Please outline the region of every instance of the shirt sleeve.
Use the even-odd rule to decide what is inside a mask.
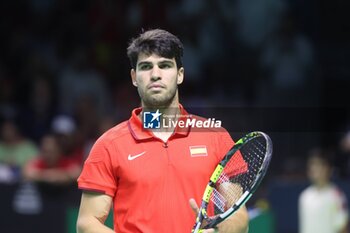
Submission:
[[[78,179],[78,187],[83,190],[97,192],[105,194],[114,197],[117,187],[116,177],[114,174],[113,168],[110,155],[110,151],[106,144],[104,140],[100,138],[93,146],[89,155],[85,162],[81,173]]]

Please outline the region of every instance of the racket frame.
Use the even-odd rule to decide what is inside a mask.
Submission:
[[[257,131],[249,133],[237,141],[233,147],[228,151],[224,157],[217,166],[212,174],[209,182],[206,187],[204,194],[203,194],[201,206],[198,213],[195,224],[192,230],[192,233],[196,233],[201,232],[200,227],[204,219],[208,222],[202,229],[214,228],[220,223],[226,219],[231,216],[242,206],[247,202],[256,190],[260,184],[262,180],[265,175],[270,162],[272,154],[272,142],[269,136],[263,132]],[[210,219],[207,214],[206,210],[208,206],[209,201],[215,185],[223,171],[225,166],[234,154],[247,144],[249,141],[261,136],[265,138],[266,142],[266,150],[264,160],[252,185],[249,189],[245,191],[242,195],[235,203],[235,204],[223,213],[218,215],[214,219]]]

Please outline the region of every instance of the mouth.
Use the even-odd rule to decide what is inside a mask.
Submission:
[[[155,83],[148,85],[148,89],[153,89],[157,90],[165,88],[165,86],[161,84]]]

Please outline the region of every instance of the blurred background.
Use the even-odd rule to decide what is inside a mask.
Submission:
[[[131,38],[150,28],[163,28],[178,36],[184,43],[185,82],[180,88],[180,100],[183,105],[203,115],[222,119],[224,125],[235,139],[252,130],[262,130],[268,133],[274,142],[274,155],[269,173],[258,192],[249,203],[251,218],[251,232],[298,233],[298,195],[309,184],[306,174],[306,158],[310,150],[317,147],[326,147],[331,153],[334,164],[333,180],[350,199],[349,173],[350,169],[350,119],[349,112],[350,68],[349,1],[302,0],[171,0],[167,1],[61,0],[15,0],[0,2],[0,168],[0,231],[5,233],[30,232],[75,233],[75,221],[81,193],[77,190],[75,180],[81,166],[93,143],[104,131],[118,123],[129,118],[131,110],[140,104],[137,92],[130,82],[130,65],[126,55],[126,49]]]

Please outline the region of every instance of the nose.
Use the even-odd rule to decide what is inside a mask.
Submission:
[[[159,67],[157,66],[153,66],[153,68],[151,72],[151,77],[153,80],[157,80],[161,78],[161,71]]]

